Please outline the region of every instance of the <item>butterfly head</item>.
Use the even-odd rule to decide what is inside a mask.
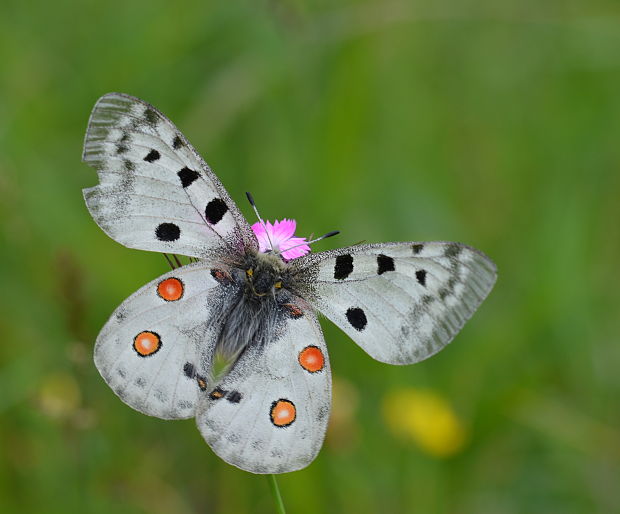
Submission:
[[[277,254],[271,252],[267,253],[256,253],[253,257],[249,259],[245,267],[246,282],[248,291],[253,295],[260,297],[267,296],[275,296],[278,291],[282,289],[285,281],[283,277],[285,274],[286,265]]]

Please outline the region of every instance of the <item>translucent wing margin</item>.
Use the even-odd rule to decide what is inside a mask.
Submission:
[[[111,237],[127,247],[199,257],[209,256],[214,247],[225,246],[230,250],[241,252],[246,248],[257,248],[256,240],[249,226],[219,180],[187,140],[169,119],[151,105],[139,99],[119,93],[110,93],[100,98],[92,111],[84,143],[83,160],[97,170],[101,182],[96,186],[83,191],[88,208],[98,225]]]
[[[207,262],[201,261],[172,271],[147,284],[123,302],[114,312],[99,334],[95,347],[95,363],[104,380],[125,403],[142,413],[166,419],[179,419],[193,417],[200,390],[206,387],[211,365],[211,357],[217,333],[217,324],[210,322],[209,314],[215,308],[223,293],[222,288],[212,275]]]
[[[362,245],[309,255],[292,262],[299,287],[298,293],[345,332],[372,357],[380,361],[393,364],[410,364],[426,359],[440,350],[451,341],[489,293],[496,281],[496,268],[493,262],[479,251],[460,243],[444,242],[409,242]]]
[[[324,438],[331,402],[331,381],[328,357],[322,333],[315,315],[310,311],[300,312],[293,319],[287,319],[284,325],[264,347],[254,345],[247,348],[230,372],[201,397],[196,416],[198,428],[208,444],[226,462],[253,473],[283,473],[300,469],[310,464],[320,450]]]

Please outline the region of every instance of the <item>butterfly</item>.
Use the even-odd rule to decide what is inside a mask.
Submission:
[[[313,461],[323,444],[331,403],[330,363],[317,313],[329,318],[375,360],[398,365],[416,363],[433,355],[450,342],[488,294],[496,281],[496,266],[486,255],[468,246],[451,242],[416,242],[363,244],[286,259],[284,249],[259,239],[214,173],[173,123],[150,104],[126,94],[111,93],[99,98],[90,116],[84,144],[83,160],[97,170],[100,183],[83,191],[87,206],[96,223],[113,239],[130,248],[187,256],[193,261],[158,277],[127,298],[112,314],[95,341],[94,361],[104,380],[124,402],[141,413],[165,419],[195,418],[199,431],[212,450],[226,462],[252,473],[282,473],[301,469]],[[220,354],[231,364],[222,373],[213,372]],[[265,225],[259,217],[261,228],[274,230],[275,225]]]

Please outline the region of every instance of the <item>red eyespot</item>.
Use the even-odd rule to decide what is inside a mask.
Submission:
[[[133,344],[134,350],[141,356],[145,357],[155,354],[162,346],[160,335],[150,331],[144,331],[135,336]]]
[[[279,427],[285,427],[293,423],[296,417],[296,409],[293,403],[288,400],[281,399],[272,403],[270,415],[273,424]]]
[[[212,277],[221,284],[226,285],[230,284],[233,280],[230,274],[223,270],[217,269],[212,269],[211,272]]]
[[[322,352],[318,347],[314,346],[308,346],[299,353],[298,360],[301,366],[308,372],[313,373],[320,371],[324,366],[324,356]]]
[[[282,308],[283,307],[291,318],[296,319],[301,318],[299,317],[303,316],[303,312],[297,305],[293,304],[283,304]]]
[[[178,300],[182,297],[184,292],[184,288],[183,284],[180,279],[176,278],[169,278],[160,282],[157,287],[157,292],[159,296],[163,299],[167,301],[174,301]]]

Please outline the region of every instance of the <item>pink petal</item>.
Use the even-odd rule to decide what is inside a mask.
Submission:
[[[260,222],[255,222],[251,227],[254,233],[257,237],[261,237],[265,234],[265,230]]]
[[[282,256],[286,261],[301,257],[305,255],[309,252],[309,247],[305,246],[301,246],[281,253]]]
[[[253,224],[251,228],[256,236],[259,243],[259,251],[264,252],[272,250],[278,251],[284,260],[289,260],[303,256],[310,252],[310,247],[306,244],[306,238],[294,237],[294,233],[296,229],[296,220],[283,219],[282,221],[274,220],[273,226],[269,221],[265,222],[265,227],[259,222]]]
[[[275,221],[273,233],[275,238],[282,242],[285,241],[293,236],[296,229],[296,221],[292,220],[283,219],[281,222]]]
[[[259,222],[257,222],[251,226],[252,229],[257,238],[259,245],[259,252],[265,252],[270,249],[269,241],[264,226]]]
[[[281,255],[287,260],[294,259],[305,255],[310,252],[310,247],[306,244],[306,239],[299,237],[292,237],[280,246],[282,252]]]

